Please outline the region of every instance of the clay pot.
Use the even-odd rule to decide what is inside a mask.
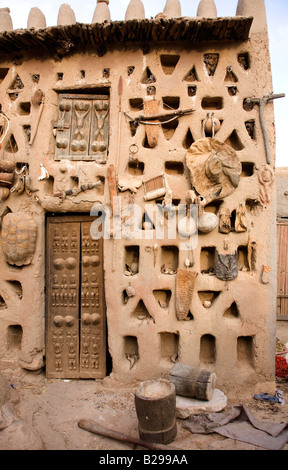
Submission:
[[[187,238],[195,234],[197,230],[197,225],[193,217],[192,217],[188,215],[188,216],[182,218],[178,223],[178,234],[184,238]]]
[[[209,233],[213,230],[218,226],[218,217],[213,213],[205,212],[204,211],[202,215],[198,220],[198,230],[203,233]]]
[[[217,133],[220,129],[221,125],[220,120],[214,117],[209,117],[205,122],[204,129],[206,134],[212,134],[213,128],[214,125],[214,133]]]

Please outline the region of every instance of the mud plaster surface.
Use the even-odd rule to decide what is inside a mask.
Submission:
[[[134,404],[134,388],[117,387],[108,382],[90,380],[82,381],[48,380],[42,375],[27,375],[23,378],[8,378],[13,387],[9,404],[16,417],[21,420],[40,437],[43,443],[43,450],[143,450],[143,448],[95,435],[78,427],[78,421],[82,419],[89,419],[94,420],[105,426],[125,434],[138,438],[138,422]],[[177,439],[170,445],[185,450],[261,450],[261,448],[235,440],[225,438],[215,433],[210,435],[192,434],[182,427],[183,420],[177,418]],[[274,404],[262,401],[257,401],[251,396],[242,400],[242,397],[229,398],[226,411],[234,404],[245,404],[257,418],[266,421],[278,423],[287,421],[288,413],[288,381],[275,384],[282,391],[286,405]],[[288,322],[278,322],[277,329],[277,335],[281,341],[288,341]],[[1,450],[18,450],[17,445],[13,440],[13,433],[10,433],[7,442],[1,441]],[[288,450],[287,444],[283,450]]]

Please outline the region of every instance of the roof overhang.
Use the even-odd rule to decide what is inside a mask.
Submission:
[[[163,18],[155,19],[135,20],[88,24],[78,23],[71,25],[48,27],[44,29],[20,29],[0,33],[0,51],[5,54],[30,52],[35,54],[35,50],[42,51],[48,54],[63,56],[79,49],[92,48],[100,56],[104,55],[110,48],[131,43],[136,43],[142,47],[144,53],[149,51],[150,46],[160,43],[182,43],[199,44],[207,42],[243,42],[248,39],[253,18],[237,16],[235,17],[205,18],[192,18],[188,17],[168,19]]]

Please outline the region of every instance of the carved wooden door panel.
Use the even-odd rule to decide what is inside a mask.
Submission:
[[[93,240],[90,235],[91,217],[87,216],[65,216],[63,217],[48,217],[47,222],[47,239],[46,288],[46,303],[47,307],[46,320],[46,375],[50,378],[103,378],[106,374],[106,325],[103,280],[103,240]]]
[[[105,163],[108,155],[109,135],[109,95],[67,94],[59,94],[58,121],[56,124],[56,139],[55,160],[67,159],[85,161],[93,160],[101,163]]]

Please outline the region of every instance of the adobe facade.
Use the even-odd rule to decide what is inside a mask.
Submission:
[[[1,187],[0,370],[7,373],[12,370],[22,374],[42,371],[48,378],[96,378],[130,384],[152,378],[168,377],[176,361],[216,372],[217,387],[227,393],[274,390],[274,371],[276,296],[276,225],[275,146],[273,99],[264,101],[265,135],[260,118],[260,102],[252,100],[268,95],[273,89],[264,1],[240,1],[233,18],[218,18],[215,3],[201,0],[196,17],[181,17],[180,2],[168,1],[162,14],[146,20],[143,2],[131,0],[124,21],[111,21],[108,2],[98,2],[92,24],[78,24],[69,5],[60,7],[57,26],[47,27],[45,17],[37,8],[30,12],[28,29],[14,31],[8,10],[1,10],[0,57],[0,91],[2,138],[1,159],[4,173],[12,173],[12,180]],[[105,226],[104,238],[97,237],[97,230]]]

